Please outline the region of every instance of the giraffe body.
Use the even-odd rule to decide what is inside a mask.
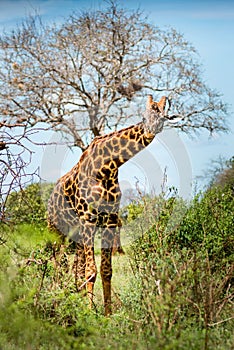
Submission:
[[[97,272],[94,254],[94,238],[97,231],[101,231],[101,274],[103,287],[105,314],[111,314],[111,281],[112,273],[111,260],[114,237],[119,234],[121,223],[119,216],[119,210],[121,195],[118,179],[118,168],[127,161],[151,143],[157,133],[162,130],[164,117],[163,113],[165,106],[166,98],[163,97],[159,103],[153,102],[149,95],[145,115],[142,122],[104,136],[96,137],[82,155],[79,161],[69,172],[59,179],[51,196],[48,205],[48,219],[49,225],[77,242],[77,250],[75,260],[75,275],[77,284],[82,286],[85,278],[91,306],[93,299],[93,289]]]

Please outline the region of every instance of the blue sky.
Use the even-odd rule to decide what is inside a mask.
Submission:
[[[147,0],[141,1],[130,0],[121,2],[125,7],[133,9],[140,8],[149,18],[150,22],[161,27],[172,26],[183,34],[185,38],[193,44],[199,53],[204,71],[204,78],[210,87],[216,89],[223,94],[223,100],[230,105],[229,112],[230,133],[216,135],[211,139],[206,132],[193,139],[189,139],[186,135],[179,135],[178,153],[184,151],[185,163],[191,169],[183,171],[189,172],[189,180],[201,174],[205,170],[211,159],[216,159],[220,156],[227,158],[233,157],[234,143],[233,133],[234,129],[234,70],[233,66],[234,58],[234,0],[216,0],[211,1],[205,0],[188,1],[168,0],[159,1]],[[61,21],[74,10],[97,9],[102,5],[100,1],[84,0],[0,0],[0,31],[11,29],[27,15],[36,9],[45,21]],[[165,166],[173,168],[168,170],[171,183],[175,180],[175,186],[182,181],[183,167],[178,170],[178,163],[183,163],[182,159],[178,160],[173,152],[171,152],[165,134],[160,140],[154,142],[149,151],[154,156],[159,158],[157,166],[161,175]],[[141,159],[122,171],[122,182],[126,189],[135,177],[129,178],[129,172],[134,173],[134,167],[140,168]],[[61,172],[69,170],[79,157],[75,155],[66,155]],[[141,169],[143,173],[142,177],[150,176]],[[173,134],[171,139],[176,140],[177,136]],[[43,160],[43,154],[38,157]]]

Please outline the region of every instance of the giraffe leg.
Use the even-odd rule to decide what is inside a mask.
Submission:
[[[87,223],[84,226],[84,231],[83,240],[84,244],[85,262],[85,271],[86,287],[88,294],[90,308],[93,304],[93,296],[94,284],[96,279],[97,271],[95,260],[94,251],[94,239],[96,228],[93,224]]]
[[[105,316],[107,316],[111,314],[111,289],[112,267],[112,251],[115,232],[115,229],[111,228],[105,228],[103,229],[102,238],[101,259],[101,274],[103,289],[104,302]]]
[[[80,287],[83,285],[85,277],[85,268],[86,264],[85,257],[84,246],[82,243],[78,242],[77,244],[75,257],[74,258],[73,269],[75,277],[75,283],[77,290],[78,291],[79,291],[84,288]]]
[[[95,260],[94,255],[94,247],[86,246],[85,245],[86,264],[85,274],[86,282],[86,287],[88,294],[90,308],[92,307],[93,303],[93,297],[94,293],[93,293],[95,281],[96,280],[97,272]]]
[[[114,236],[113,250],[112,252],[114,256],[117,253],[121,254],[119,255],[124,255],[125,253],[123,249],[121,244],[120,231],[120,227],[118,227],[118,229],[116,231],[115,238]]]

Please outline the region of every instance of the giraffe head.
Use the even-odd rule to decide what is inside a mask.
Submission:
[[[154,135],[162,131],[165,118],[165,108],[167,99],[164,95],[159,102],[158,102],[153,101],[153,99],[152,95],[148,95],[148,97],[146,105],[146,110],[143,121],[144,125],[145,131]]]

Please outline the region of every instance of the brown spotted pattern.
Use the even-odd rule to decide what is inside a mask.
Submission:
[[[162,97],[159,103],[153,101],[149,94],[145,114],[142,122],[104,136],[96,137],[83,153],[79,161],[69,172],[59,179],[50,198],[48,205],[48,225],[77,242],[77,249],[74,264],[75,276],[77,287],[86,285],[91,306],[93,301],[93,289],[97,272],[94,254],[94,238],[97,231],[101,232],[101,274],[103,287],[105,314],[111,314],[111,280],[112,274],[111,259],[114,240],[121,226],[121,221],[119,217],[119,210],[121,195],[118,179],[118,168],[151,143],[157,133],[161,131],[163,126],[166,98]]]

